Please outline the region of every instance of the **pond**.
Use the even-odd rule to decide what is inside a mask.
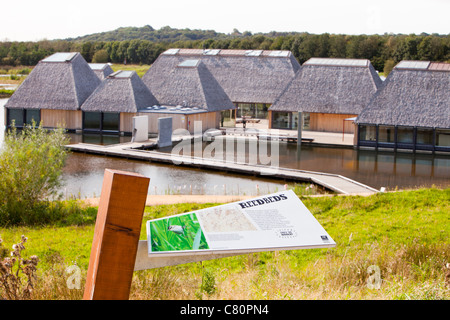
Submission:
[[[378,189],[382,187],[389,189],[400,189],[435,186],[446,187],[450,186],[450,155],[370,151],[344,148],[336,148],[302,145],[301,150],[297,150],[296,144],[279,143],[279,166],[289,168],[339,174]],[[136,172],[150,177],[149,194],[214,194],[253,195],[276,192],[285,189],[285,181],[266,178],[261,178],[172,165],[160,164],[76,153],[72,153],[69,157],[63,175],[65,186],[62,192],[68,196],[85,197],[100,196],[104,169],[109,168]],[[71,134],[72,142],[82,142],[108,144],[130,141],[131,137],[106,136]],[[4,139],[4,114],[3,109],[6,99],[0,99],[0,122],[3,129],[0,132],[0,142]]]

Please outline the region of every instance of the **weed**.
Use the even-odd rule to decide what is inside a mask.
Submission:
[[[22,252],[25,248],[24,244],[26,243],[27,239],[23,234],[20,242],[12,246],[11,257],[5,257],[0,260],[0,283],[3,293],[1,298],[9,300],[18,300],[31,299],[32,290],[33,290],[36,279],[36,268],[39,260],[36,256],[32,256],[28,259],[24,259],[22,256]],[[0,237],[0,245],[2,245],[2,240]]]

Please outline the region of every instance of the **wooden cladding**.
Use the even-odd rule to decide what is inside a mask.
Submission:
[[[158,133],[158,118],[171,117],[172,119],[172,130],[183,129],[187,130],[191,133],[195,132],[194,131],[194,123],[201,120],[202,124],[201,130],[204,131],[210,128],[218,128],[219,125],[220,115],[218,117],[217,112],[211,112],[207,113],[187,114],[161,113],[139,113],[136,115],[143,116],[148,116],[148,127],[149,133]]]
[[[57,128],[61,127],[70,130],[82,130],[82,111],[78,110],[77,111],[67,110],[59,110],[41,109],[41,119],[43,127],[52,128]]]
[[[310,113],[310,126],[309,130],[314,131],[332,132],[343,133],[341,132],[350,133],[355,133],[355,127],[352,121],[343,121],[349,118],[356,117],[356,115],[346,114],[336,114],[314,113]]]

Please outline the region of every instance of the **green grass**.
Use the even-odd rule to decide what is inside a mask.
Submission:
[[[202,297],[212,299],[449,299],[450,257],[450,189],[432,189],[383,193],[367,197],[355,196],[300,197],[306,206],[337,243],[336,248],[270,252],[264,252],[189,264],[135,272],[131,295],[131,299],[197,299]],[[70,225],[70,218],[58,226],[0,228],[0,234],[7,248],[19,240],[22,233],[28,237],[26,255],[37,255],[41,260],[37,268],[43,283],[36,290],[37,299],[80,299],[83,291],[63,290],[66,275],[55,271],[75,263],[82,269],[84,277],[87,270],[94,227],[93,212],[84,212],[84,218],[73,219],[79,226]],[[216,204],[181,204],[146,207],[140,239],[146,239],[145,224],[148,220],[205,208]],[[377,265],[381,273],[382,284],[379,290],[367,288],[367,282],[369,278],[368,267]],[[211,294],[199,291],[206,272],[218,290],[210,290]],[[184,290],[175,290],[175,286],[181,286]]]
[[[12,94],[16,91],[14,90],[4,89],[0,89],[0,98],[8,98],[12,96]]]
[[[150,67],[150,65],[142,65],[126,64],[128,65],[120,64],[113,64],[111,67],[113,70],[115,72],[120,70],[125,71],[136,71],[137,75],[142,78],[145,73],[147,72]]]

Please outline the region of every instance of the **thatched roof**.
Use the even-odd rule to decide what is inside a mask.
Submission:
[[[426,61],[401,61],[391,72],[388,76],[383,86],[375,95],[370,103],[361,113],[355,122],[359,123],[370,124],[393,125],[439,128],[450,128],[450,63],[438,63]]]
[[[273,111],[308,112],[342,114],[359,114],[362,110],[369,102],[371,98],[381,85],[382,82],[369,60],[362,59],[312,58],[302,65],[302,69],[298,72],[296,76],[272,105],[269,110]]]
[[[104,80],[106,77],[114,72],[113,70],[108,63],[90,63],[89,65],[94,72],[99,78],[100,80]]]
[[[125,112],[134,113],[141,109],[152,106],[159,103],[150,91],[145,85],[135,71],[118,71],[108,76],[84,103],[81,107],[81,110],[85,111],[118,112]]]
[[[70,52],[72,53],[56,53],[40,61],[8,101],[6,105],[7,108],[44,109],[78,110],[82,104],[90,95],[100,83],[99,79],[81,55],[80,53]]]
[[[254,103],[273,103],[295,74],[301,67],[289,51],[251,50],[216,50],[188,49],[170,49],[160,55],[149,70],[143,77],[144,83],[150,87],[155,83],[161,82],[168,71],[173,69],[185,60],[197,59],[202,61],[233,102]]]
[[[165,71],[163,76],[156,81],[149,81],[148,86],[160,103],[167,106],[176,106],[178,105],[190,107],[195,107],[209,111],[217,111],[229,109],[234,109],[235,107],[230,99],[223,89],[202,61],[197,58],[192,60],[184,60],[176,66]]]

